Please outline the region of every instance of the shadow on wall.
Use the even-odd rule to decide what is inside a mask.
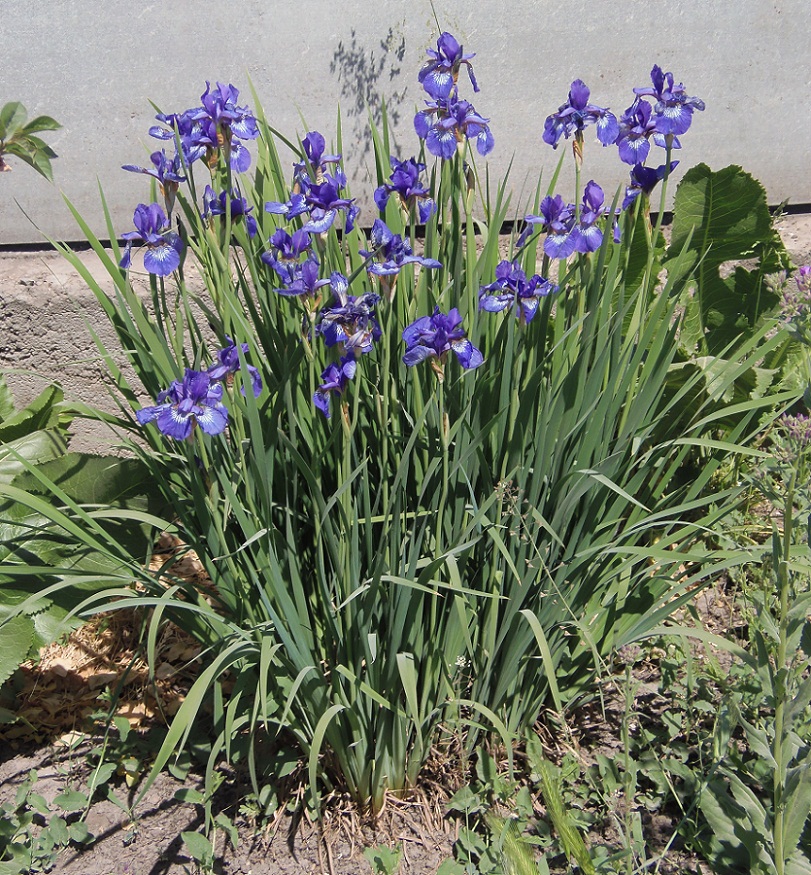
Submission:
[[[399,30],[400,25],[396,28],[389,28],[385,37],[381,39],[377,48],[371,48],[359,43],[355,29],[351,29],[348,43],[341,39],[330,62],[330,72],[337,76],[341,89],[342,111],[352,124],[351,133],[353,142],[358,148],[358,157],[363,158],[372,151],[373,142],[368,120],[370,116],[378,128],[382,123],[384,103],[391,125],[397,127],[401,117],[400,111],[408,89],[407,85],[398,90],[387,91],[385,83],[391,83],[400,76],[406,47],[405,38]],[[355,162],[354,179],[360,172],[360,162]]]

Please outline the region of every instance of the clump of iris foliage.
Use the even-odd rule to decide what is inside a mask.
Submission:
[[[137,206],[123,252],[114,242],[112,256],[75,214],[115,285],[111,298],[83,271],[118,334],[137,380],[128,378],[120,352],[102,347],[122,408],[112,420],[164,501],[161,515],[64,504],[50,516],[87,547],[120,557],[120,584],[88,597],[81,612],[138,606],[154,608],[148,648],[152,657],[159,623],[169,617],[201,643],[204,667],[170,727],[152,776],[205,720],[214,731],[209,776],[221,757],[245,758],[257,790],[276,781],[274,750],[293,747],[307,765],[314,799],[335,788],[378,811],[387,793],[408,791],[434,748],[450,738],[471,747],[484,731],[500,735],[507,750],[548,704],[562,712],[605,667],[613,649],[654,633],[726,559],[722,544],[711,553],[706,537],[735,504],[740,487],[713,478],[759,428],[796,395],[752,396],[747,377],[785,340],[768,321],[715,361],[710,388],[705,367],[687,367],[679,346],[685,269],[678,250],[667,252],[681,285],[661,274],[665,251],[658,223],[651,226],[650,195],[659,184],[662,201],[680,141],[703,104],[657,66],[621,117],[589,103],[589,90],[580,79],[538,135],[539,149],[571,139],[577,179],[572,201],[539,182],[532,202],[511,207],[508,180],[491,180],[485,161],[499,137],[463,94],[480,91],[468,53],[444,32],[418,75],[426,97],[413,122],[417,138],[395,150],[386,120],[374,130],[377,215],[362,214],[348,187],[339,128],[332,148],[316,130],[294,143],[272,129],[259,108],[243,107],[233,85],[208,85],[197,108],[159,116],[149,134],[162,142],[149,167],[125,166],[152,178],[152,201]],[[106,512],[173,533],[200,558],[211,580],[205,587],[177,577],[170,563],[150,573],[105,536]],[[583,173],[591,124],[598,140],[631,166],[628,187],[613,198]],[[151,299],[137,296],[129,279],[142,266],[150,275]],[[87,581],[61,567],[51,571],[54,589]],[[505,256],[500,233],[514,221]],[[191,291],[198,273],[206,294]]]

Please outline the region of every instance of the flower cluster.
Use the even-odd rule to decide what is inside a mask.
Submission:
[[[189,165],[203,157],[210,169],[216,167],[221,153],[232,170],[239,173],[245,172],[251,165],[251,155],[241,141],[257,139],[259,132],[256,119],[247,107],[239,107],[237,103],[239,92],[233,85],[217,82],[213,88],[207,81],[206,90],[201,97],[201,106],[195,107],[178,114],[157,114],[156,119],[163,124],[151,127],[148,133],[156,139],[179,142],[185,164]]]
[[[673,73],[665,73],[656,64],[651,71],[652,87],[634,88],[635,100],[618,119],[608,109],[590,104],[590,89],[579,79],[572,82],[567,101],[545,120],[543,140],[555,149],[561,138],[573,137],[573,150],[578,169],[583,161],[584,130],[588,126],[595,125],[598,141],[604,146],[617,145],[620,160],[633,166],[620,211],[628,210],[641,195],[649,196],[656,184],[666,178],[679,163],[675,160],[651,169],[645,166],[650,150],[650,141],[666,149],[669,157],[671,149],[682,148],[678,136],[689,129],[694,111],[706,108],[699,98],[688,96],[682,84],[674,85]],[[548,257],[564,259],[576,252],[592,252],[600,247],[604,235],[598,223],[601,218],[608,215],[602,188],[592,180],[586,185],[582,205],[566,204],[560,196],[547,196],[541,204],[539,216],[531,215],[524,218],[530,227],[521,235],[521,243],[527,239],[534,225],[547,233],[543,250]],[[618,223],[614,217],[614,240],[619,241]]]
[[[347,179],[340,165],[341,155],[324,155],[325,140],[319,132],[313,131],[301,142],[306,160],[294,164],[294,181],[289,200],[285,202],[267,202],[264,209],[269,213],[282,216],[289,220],[308,213],[309,219],[302,228],[309,233],[323,234],[332,227],[340,212],[344,217],[344,231],[348,233],[352,230],[360,210],[354,203],[354,199],[343,197],[341,190],[346,187]],[[327,172],[332,164],[333,173]]]
[[[475,92],[479,90],[470,61],[475,55],[464,53],[462,47],[450,33],[443,32],[437,42],[436,50],[428,49],[429,60],[422,69],[418,78],[430,98],[425,103],[426,108],[415,114],[414,125],[417,135],[424,140],[428,151],[440,158],[451,159],[465,139],[475,139],[477,149],[482,156],[489,154],[494,146],[494,138],[488,124],[489,120],[478,114],[472,104],[458,97],[458,76],[462,66],[467,67],[470,80]]]
[[[196,161],[204,157],[213,179],[221,154],[232,171],[243,172],[249,168],[251,161],[250,153],[241,141],[254,139],[260,136],[256,120],[248,108],[237,106],[239,91],[233,86],[217,82],[214,88],[208,81],[200,105],[178,114],[157,114],[156,119],[163,124],[149,128],[150,135],[158,140],[171,141],[175,146],[175,154],[169,158],[163,148],[150,155],[151,169],[132,164],[124,164],[121,169],[147,175],[156,180],[163,196],[166,212],[157,204],[139,204],[135,211],[134,222],[137,231],[121,235],[128,245],[119,266],[127,269],[131,262],[131,247],[134,242],[144,243],[147,248],[143,265],[149,273],[166,277],[179,267],[184,244],[171,229],[171,217],[179,185],[187,180],[188,169]],[[208,221],[229,211],[232,222],[243,221],[250,237],[257,233],[256,220],[248,214],[253,210],[237,189],[217,193],[207,185],[203,198],[203,219]]]
[[[142,425],[155,421],[159,430],[167,436],[179,440],[189,440],[198,426],[205,434],[216,435],[224,431],[228,423],[228,410],[222,400],[225,386],[232,386],[233,374],[240,370],[239,354],[235,342],[227,337],[228,345],[217,353],[217,360],[206,372],[186,368],[183,379],[173,381],[169,388],[158,394],[156,405],[142,408],[136,412],[136,420]],[[262,390],[262,381],[257,369],[248,365],[254,397],[258,397]],[[240,344],[243,356],[248,353],[248,344]]]
[[[549,258],[564,259],[575,252],[584,253],[594,252],[601,247],[604,233],[597,222],[612,211],[606,204],[603,190],[594,180],[590,180],[585,187],[582,202],[579,209],[575,210],[575,205],[566,203],[560,195],[545,197],[540,206],[540,215],[529,215],[524,218],[530,227],[538,225],[547,235],[544,241],[544,252]],[[614,225],[614,240],[619,241],[619,229],[615,218]]]

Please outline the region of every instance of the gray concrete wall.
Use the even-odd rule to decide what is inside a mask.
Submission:
[[[333,138],[339,101],[343,112],[345,161],[355,195],[362,194],[370,163],[364,103],[386,99],[398,120],[397,137],[403,158],[418,151],[411,118],[423,95],[415,76],[438,31],[429,0],[347,0],[339,5],[325,0],[274,0],[138,2],[127,0],[1,0],[2,87],[0,101],[21,100],[33,114],[48,113],[62,122],[65,128],[48,138],[60,156],[55,163],[55,189],[23,166],[0,178],[0,244],[32,243],[42,238],[19,207],[47,234],[70,240],[80,236],[56,189],[69,197],[98,231],[103,232],[96,180],[106,192],[118,230],[130,230],[133,206],[146,197],[144,179],[120,170],[122,163],[146,163],[157,142],[146,134],[154,114],[149,99],[168,112],[196,105],[208,79],[235,83],[249,102],[249,76],[273,124],[292,138],[314,127]],[[811,117],[806,106],[811,87],[811,63],[808,48],[811,14],[810,0],[610,0],[477,0],[433,0],[440,27],[452,31],[476,57],[475,68],[482,89],[474,104],[490,121],[497,141],[490,169],[500,176],[514,157],[513,188],[519,196],[541,171],[551,172],[558,155],[540,141],[544,118],[564,101],[571,81],[580,76],[592,88],[592,100],[619,113],[631,102],[631,88],[648,84],[649,68],[657,62],[708,104],[684,139],[681,171],[701,160],[716,168],[739,162],[765,183],[771,202],[811,203]],[[586,172],[610,191],[628,176],[613,148],[603,150],[589,137]]]

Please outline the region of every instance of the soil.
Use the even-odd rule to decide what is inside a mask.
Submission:
[[[50,803],[60,792],[87,787],[89,755],[99,745],[98,724],[88,723],[90,713],[105,706],[109,688],[128,666],[128,681],[118,710],[147,747],[150,732],[175,711],[194,672],[195,651],[178,632],[161,641],[162,660],[157,687],[149,686],[144,666],[135,657],[133,635],[110,625],[80,632],[46,652],[37,666],[25,666],[17,678],[17,706],[29,724],[0,725],[0,805],[12,803],[21,783],[35,770],[38,778],[35,790]],[[441,795],[389,803],[376,823],[364,818],[349,805],[336,799],[319,829],[305,818],[284,813],[270,825],[260,825],[239,807],[248,788],[243,775],[231,773],[216,799],[217,808],[236,823],[239,839],[236,849],[225,844],[223,832],[217,832],[217,870],[228,875],[298,875],[305,872],[344,875],[373,871],[362,849],[379,845],[402,846],[401,875],[430,875],[450,856],[460,823],[444,818]],[[95,839],[84,851],[72,846],[58,855],[52,871],[69,875],[176,875],[197,870],[179,835],[185,831],[200,832],[204,824],[203,807],[175,800],[178,789],[201,787],[202,779],[193,770],[182,782],[164,771],[151,786],[132,817],[112,801],[101,799],[91,805],[85,822]],[[600,754],[613,759],[621,748],[619,727],[624,706],[611,681],[601,694],[568,718],[568,728],[563,737],[543,736],[551,757],[570,752],[589,764]],[[632,669],[637,692],[632,706],[649,721],[657,721],[668,704],[659,693],[659,668],[652,656],[638,651],[621,655]],[[39,286],[52,282],[57,255],[39,256],[0,254],[0,304],[9,285]],[[731,632],[739,622],[723,582],[703,593],[694,606],[705,625],[715,632]],[[796,265],[811,263],[811,215],[784,216],[777,225]],[[672,837],[677,817],[660,812],[645,817],[646,838],[653,848],[663,848]],[[662,873],[701,873],[700,863],[674,843],[658,870]],[[110,781],[125,807],[132,803],[144,774],[123,769]],[[612,841],[610,827],[589,837],[594,841]],[[59,284],[82,282],[65,273],[59,275]]]

